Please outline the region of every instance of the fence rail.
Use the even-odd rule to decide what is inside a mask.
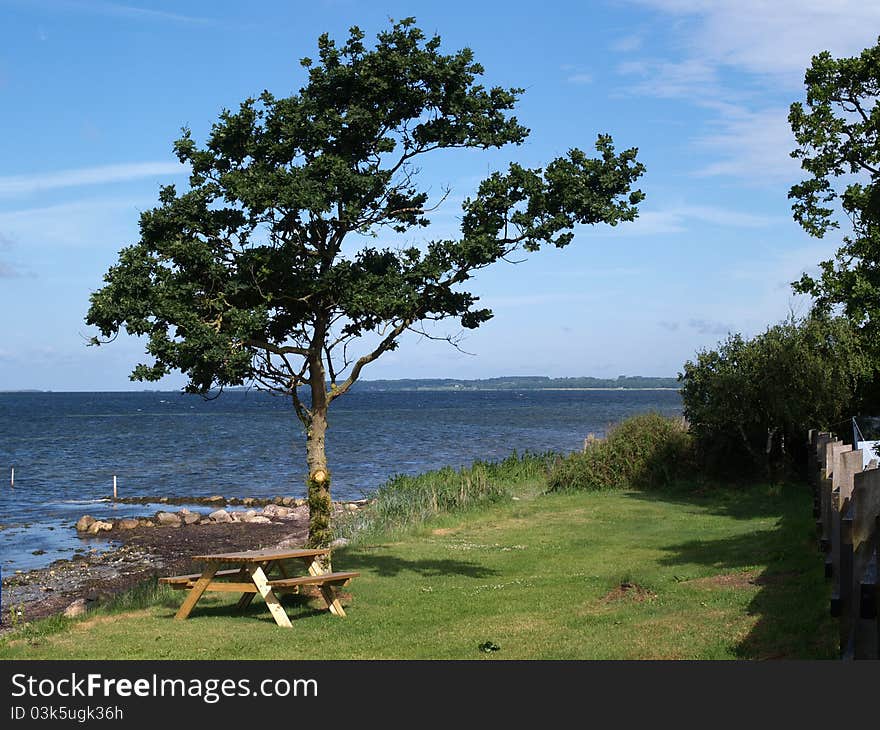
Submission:
[[[825,556],[825,576],[832,581],[831,614],[839,620],[840,652],[843,659],[880,659],[880,618],[877,613],[880,602],[880,581],[878,577],[878,556],[880,552],[880,470],[872,460],[866,469],[863,451],[836,438],[834,434],[812,430],[809,434],[808,467],[814,500],[814,511],[819,547]]]

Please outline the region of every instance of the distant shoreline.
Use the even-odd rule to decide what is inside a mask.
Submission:
[[[383,392],[465,392],[469,393],[480,392],[532,392],[555,391],[601,391],[622,392],[645,391],[677,391],[681,388],[665,387],[532,387],[526,386],[521,388],[505,387],[501,388],[483,387],[436,387],[426,386],[424,387],[398,388],[379,389],[375,388],[359,391],[372,393]]]
[[[544,387],[524,386],[519,388],[509,387],[451,387],[437,386],[359,389],[355,386],[352,392],[370,393],[407,392],[537,392],[550,391],[598,391],[621,392],[648,391],[680,391],[679,387]],[[68,391],[34,390],[0,390],[0,395],[19,394],[108,394],[147,393],[181,395],[181,390],[131,390],[109,391]],[[260,390],[256,388],[233,387],[224,389],[229,392],[241,392],[249,390]]]

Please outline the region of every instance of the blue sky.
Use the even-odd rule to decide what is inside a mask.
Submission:
[[[639,221],[614,228],[582,228],[569,248],[539,252],[520,265],[500,264],[477,277],[474,288],[497,316],[461,342],[468,354],[414,336],[364,371],[363,378],[452,377],[540,374],[559,376],[676,375],[685,361],[734,330],[752,335],[807,305],[792,295],[788,283],[836,250],[837,239],[811,240],[793,223],[786,191],[800,176],[786,119],[789,103],[803,98],[803,73],[812,55],[826,48],[836,55],[853,55],[878,41],[880,6],[875,3],[737,0],[599,0],[595,2],[357,2],[346,0],[267,2],[116,2],[92,0],[0,0],[0,389],[120,390],[146,387],[127,379],[132,366],[142,359],[142,342],[122,336],[109,347],[86,348],[88,299],[123,246],[136,241],[138,213],[155,205],[159,184],[185,185],[186,175],[170,152],[183,124],[201,141],[219,112],[266,88],[278,95],[294,93],[305,80],[297,59],[315,55],[315,40],[324,31],[341,40],[354,23],[372,37],[392,19],[414,15],[426,33],[440,33],[449,52],[468,45],[486,69],[485,84],[526,88],[516,114],[532,131],[526,145],[485,153],[458,154],[426,160],[422,178],[436,190],[451,186],[448,204],[435,215],[434,237],[453,234],[459,204],[485,175],[513,160],[537,167],[574,146],[590,150],[598,132],[611,133],[619,149],[636,145],[648,170],[640,185],[647,195]],[[183,378],[175,376],[154,387],[180,387]]]

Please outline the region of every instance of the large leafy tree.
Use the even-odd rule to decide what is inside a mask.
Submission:
[[[294,95],[278,99],[267,91],[222,114],[202,147],[186,128],[174,147],[179,160],[192,166],[188,191],[162,187],[158,206],[140,216],[140,241],[120,251],[118,262],[104,276],[105,285],[92,295],[87,320],[107,340],[122,330],[145,337],[151,362],[135,367],[132,379],[153,381],[177,369],[188,375],[187,392],[206,394],[222,387],[252,382],[289,397],[306,433],[311,545],[325,544],[329,536],[330,476],[324,447],[329,405],[351,388],[366,366],[397,346],[403,334],[448,317],[474,329],[493,316],[464,286],[475,272],[519,251],[533,252],[545,245],[564,247],[572,241],[574,225],[632,221],[643,194],[632,185],[644,170],[633,148],[616,154],[610,136],[598,136],[595,158],[576,148],[538,170],[515,164],[488,176],[463,204],[458,237],[398,247],[395,236],[427,227],[433,199],[418,183],[418,160],[442,149],[499,147],[524,142],[528,132],[511,113],[521,89],[486,88],[477,81],[484,71],[469,49],[443,55],[439,36],[427,38],[411,18],[392,24],[369,50],[357,26],[341,46],[324,34],[318,39],[318,60],[302,59],[309,81]]]
[[[880,108],[877,103],[880,89],[880,44],[874,45],[855,57],[835,59],[826,51],[815,56],[805,75],[806,101],[791,104],[789,120],[799,146],[793,153],[809,176],[789,190],[795,220],[811,235],[821,238],[841,226],[841,221],[848,218],[847,231],[834,258],[821,263],[818,276],[803,275],[794,285],[796,291],[813,295],[818,310],[827,311],[840,308],[875,344],[880,333]]]

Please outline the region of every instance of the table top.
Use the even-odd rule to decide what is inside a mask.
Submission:
[[[260,550],[193,556],[193,560],[208,562],[260,563],[260,562],[326,555],[330,553],[330,549],[293,549],[279,550],[265,549]]]

